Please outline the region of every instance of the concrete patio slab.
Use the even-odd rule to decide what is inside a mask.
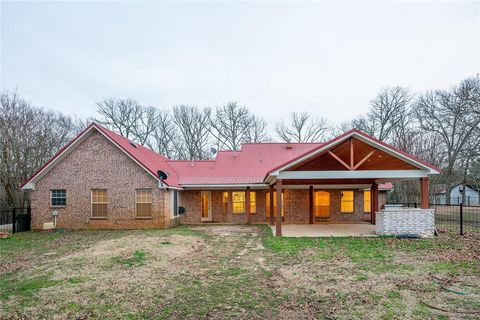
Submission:
[[[376,237],[375,230],[375,225],[367,224],[315,224],[311,225],[307,224],[282,224],[282,233],[283,237]],[[275,226],[271,226],[273,233],[275,235]]]

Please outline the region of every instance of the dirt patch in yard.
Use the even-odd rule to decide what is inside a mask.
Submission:
[[[97,244],[78,252],[65,256],[58,260],[59,264],[48,268],[44,272],[54,272],[53,279],[64,280],[75,278],[82,278],[80,286],[87,290],[94,288],[96,291],[113,290],[121,292],[125,290],[136,291],[138,284],[142,284],[140,290],[158,289],[163,286],[155,278],[170,277],[183,267],[186,259],[190,259],[200,254],[205,247],[205,241],[199,237],[180,235],[172,235],[164,237],[160,237],[145,235],[130,235],[121,238],[102,241]],[[65,291],[72,288],[65,286]]]
[[[208,226],[194,227],[194,229],[200,231],[205,232],[211,235],[224,236],[233,236],[235,237],[247,234],[258,233],[259,229],[258,228],[240,225],[212,225]]]
[[[131,235],[120,238],[105,240],[85,249],[63,257],[58,261],[63,261],[71,259],[101,259],[119,255],[125,255],[140,250],[147,252],[157,258],[166,258],[170,259],[187,255],[199,248],[205,242],[201,238],[192,236],[174,235],[163,237],[158,237],[147,235]]]

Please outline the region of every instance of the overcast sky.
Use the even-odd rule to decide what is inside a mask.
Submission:
[[[1,1],[1,89],[17,90],[20,95],[33,103],[79,116],[95,115],[95,102],[104,97],[134,98],[143,104],[165,107],[181,104],[195,104],[201,106],[216,106],[235,100],[272,122],[287,117],[291,110],[305,110],[333,121],[343,121],[367,110],[369,102],[383,86],[394,85],[406,86],[415,91],[439,88],[448,88],[467,76],[475,75],[480,70],[480,2],[340,2],[295,3],[277,2],[186,2],[182,3],[164,2],[40,2],[26,3]]]

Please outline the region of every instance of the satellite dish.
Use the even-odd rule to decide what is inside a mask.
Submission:
[[[215,147],[211,147],[210,151],[211,151],[212,154],[216,154],[217,153],[217,149]]]
[[[162,180],[166,180],[168,176],[167,175],[166,173],[161,170],[158,170],[157,173],[158,177]]]

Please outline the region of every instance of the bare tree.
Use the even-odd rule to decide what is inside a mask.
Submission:
[[[136,101],[132,99],[121,99],[107,98],[97,103],[98,113],[102,116],[98,121],[125,137],[147,146],[151,145],[151,140],[155,131],[159,124],[159,119],[158,110],[154,107],[145,107],[141,105]]]
[[[413,129],[411,106],[413,96],[407,88],[398,87],[388,87],[382,88],[378,94],[370,103],[369,112],[365,115],[361,115],[351,121],[348,126],[360,130],[381,140],[398,146],[406,144],[402,140],[405,135],[411,135],[410,129]]]
[[[19,187],[32,173],[46,162],[78,132],[79,128],[72,118],[58,113],[34,107],[21,98],[17,94],[4,91],[0,95],[0,182],[5,192],[7,204],[12,207],[22,206],[24,202]]]
[[[459,165],[461,173],[461,178],[457,180],[459,180],[464,185],[469,184],[473,185],[477,185],[478,177],[475,175],[479,173],[476,171],[476,167],[480,158],[480,125],[477,131],[476,129],[472,138],[468,140],[467,144],[465,148],[460,157],[461,161],[460,165]],[[462,200],[464,204],[466,200],[466,194],[465,191],[462,195]]]
[[[210,123],[210,133],[212,134],[216,141],[217,146],[221,149],[232,150],[238,150],[243,142],[251,127],[252,123],[252,116],[249,111],[245,106],[240,106],[235,102],[230,102],[223,106],[217,108],[214,112],[208,109],[208,115]]]
[[[152,134],[152,138],[149,147],[170,159],[174,159],[177,155],[177,151],[176,138],[179,134],[178,130],[173,121],[173,118],[169,112],[165,110],[159,111],[157,121],[158,119],[157,125]]]
[[[267,122],[263,119],[257,116],[252,116],[250,129],[248,131],[245,135],[243,142],[248,143],[259,143],[268,141],[269,139],[267,132]]]
[[[102,117],[98,121],[123,136],[130,139],[136,139],[144,112],[143,107],[136,101],[132,99],[125,99],[107,98],[97,102],[97,111]]]
[[[330,130],[330,137],[335,137],[347,132],[355,127],[352,122],[353,121],[342,121],[344,122],[337,123],[332,126]]]
[[[210,123],[208,115],[209,111],[206,109],[200,109],[194,106],[181,105],[173,107],[173,119],[179,131],[179,136],[175,138],[177,149],[177,156],[181,159],[194,160],[209,159],[209,154],[207,147],[210,142]]]
[[[376,98],[371,101],[371,107],[368,116],[371,134],[380,140],[385,141],[390,138],[396,129],[402,128],[401,124],[404,116],[408,116],[409,112],[409,107],[413,97],[407,88],[398,87],[390,87],[382,88]]]
[[[291,121],[289,125],[282,121],[277,123],[275,127],[275,130],[280,139],[286,142],[317,142],[325,139],[328,129],[327,120],[323,118],[313,118],[308,112],[291,112]]]
[[[141,114],[140,121],[139,125],[135,127],[134,135],[136,140],[143,145],[149,145],[149,141],[152,137],[155,131],[159,124],[159,118],[158,109],[151,107],[141,107]]]
[[[350,122],[350,128],[354,128],[364,132],[370,135],[375,136],[375,131],[371,122],[370,121],[370,117],[368,114],[367,116],[363,115],[360,115],[354,119]]]
[[[477,195],[479,202],[480,200],[480,156],[477,156],[476,158],[472,160],[472,163],[469,170],[469,175],[468,180],[470,184],[474,186],[477,190],[478,191]]]
[[[402,150],[406,151],[415,156],[439,167],[443,167],[444,163],[443,151],[439,136],[433,133],[423,133],[419,130],[413,131],[412,129],[407,136],[403,138],[403,142],[407,148]],[[390,195],[395,202],[420,202],[420,188],[419,181],[406,180],[394,182],[394,188]],[[442,176],[434,175],[430,177],[430,182],[432,186],[443,182]],[[434,188],[430,188],[430,192],[433,194]]]
[[[446,163],[447,162],[445,171],[446,199],[447,203],[450,203],[450,191],[454,177],[454,172],[466,151],[469,147],[469,141],[474,138],[476,133],[479,129],[480,123],[480,116],[478,112],[480,105],[479,82],[478,78],[467,78],[449,91],[440,90],[429,92],[420,96],[416,105],[415,112],[421,128],[426,131],[437,134],[441,139],[445,152]]]

